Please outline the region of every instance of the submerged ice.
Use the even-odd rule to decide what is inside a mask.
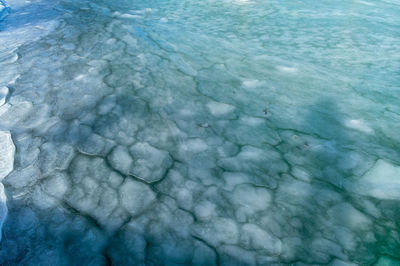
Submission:
[[[5,4],[0,0],[0,121],[0,227],[3,231],[0,246],[0,265],[189,265],[371,265],[398,265],[400,258],[400,160],[399,147],[400,113],[398,91],[400,82],[398,49],[400,37],[398,29],[400,6],[394,1],[313,2],[182,0],[123,1],[76,1],[20,0],[10,1],[11,11],[5,18]]]
[[[0,1],[0,20],[4,19],[8,14],[9,12],[9,8],[5,2],[1,0]]]

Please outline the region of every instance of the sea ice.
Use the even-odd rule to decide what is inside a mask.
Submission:
[[[394,51],[398,48],[399,6],[392,1],[375,1],[373,10],[361,1],[352,3],[350,13],[347,1],[284,1],[226,1],[44,0],[9,0],[12,12],[0,1],[0,179],[0,227],[2,231],[0,247],[0,265],[187,265],[321,265],[395,265],[398,259],[400,182],[398,64]]]

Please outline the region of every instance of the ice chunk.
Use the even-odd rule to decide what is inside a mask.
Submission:
[[[224,134],[227,138],[229,140],[237,144],[241,144],[243,145],[248,144],[257,146],[261,143],[267,143],[273,145],[277,144],[280,140],[279,136],[274,128],[270,127],[265,119],[251,116],[243,115],[237,120],[230,121],[229,126],[224,129]]]
[[[194,210],[196,217],[202,220],[207,220],[216,215],[216,205],[209,201],[201,201],[200,203],[196,204]]]
[[[95,134],[91,134],[90,136],[79,142],[78,147],[81,152],[84,153],[91,155],[101,155],[105,147],[105,142],[104,138],[99,135]]]
[[[240,153],[233,157],[219,159],[218,165],[229,171],[236,172],[259,173],[259,171],[263,171],[263,174],[268,175],[274,177],[277,175],[288,171],[288,167],[286,163],[281,159],[281,155],[277,152],[271,149],[265,148],[266,149],[256,148],[252,146],[247,145],[242,147]]]
[[[98,107],[98,112],[100,115],[104,115],[112,111],[112,110],[116,105],[116,97],[115,95],[111,95],[106,97],[105,97]]]
[[[375,164],[368,172],[355,183],[348,183],[346,186],[347,189],[362,195],[374,197],[379,199],[392,200],[400,200],[400,166],[395,165],[388,162],[384,160],[380,159]]]
[[[294,73],[298,72],[298,69],[295,67],[282,66],[278,66],[277,69],[280,71],[288,73]]]
[[[136,215],[148,208],[151,203],[155,200],[156,196],[154,192],[146,185],[140,182],[135,181],[127,179],[120,188],[120,198],[122,206],[132,215]]]
[[[64,170],[68,167],[70,162],[72,159],[74,154],[74,150],[72,146],[64,143],[51,142],[47,142],[41,146],[41,152],[39,157],[40,165],[40,169],[42,172],[42,174],[47,174],[53,171],[58,170]]]
[[[213,245],[226,244],[236,244],[238,241],[239,233],[237,225],[234,220],[226,218],[215,217],[215,218],[205,223],[199,223],[195,224],[193,228],[194,234],[201,238],[205,240],[209,243]]]
[[[357,238],[355,234],[351,229],[341,226],[333,226],[332,229],[334,233],[336,239],[339,244],[347,250],[355,250],[357,247]]]
[[[250,79],[242,81],[242,85],[247,88],[255,88],[267,85],[267,82],[266,82],[262,80],[251,80]]]
[[[235,108],[235,107],[229,104],[218,102],[216,102],[212,101],[207,104],[207,107],[211,114],[214,116],[218,117],[225,116],[231,113]]]
[[[146,143],[137,143],[130,148],[130,152],[133,157],[134,161],[132,165],[132,168],[129,173],[148,182],[153,182],[159,180],[163,177],[167,170],[172,164],[172,160],[167,151],[157,149]]]
[[[312,241],[311,246],[311,251],[313,259],[321,263],[330,261],[331,256],[333,256],[342,259],[347,259],[347,256],[343,253],[343,249],[341,246],[334,242],[323,238],[317,238]]]
[[[351,204],[344,202],[345,203],[340,203],[334,206],[330,209],[327,212],[330,217],[336,224],[345,226],[351,229],[360,230],[367,230],[372,224],[370,219],[365,215],[358,210],[354,208]]]
[[[121,185],[123,181],[123,177],[122,177],[118,174],[114,172],[111,172],[111,173],[108,178],[108,183],[109,183],[111,187],[116,188],[117,188]]]
[[[11,136],[10,132],[6,131],[0,131],[0,182],[13,170],[14,164],[15,147],[13,142]]]
[[[129,174],[129,171],[133,162],[133,160],[131,157],[127,148],[122,146],[117,146],[108,157],[108,161],[109,160],[112,167],[117,170],[126,175]]]
[[[240,242],[248,249],[257,249],[267,253],[271,255],[278,255],[281,253],[282,245],[281,241],[277,238],[269,234],[256,225],[252,224],[244,224],[242,227]]]
[[[62,200],[64,196],[68,190],[70,186],[68,177],[65,173],[59,172],[49,177],[45,178],[43,182],[41,182],[40,186],[36,186],[34,191],[32,195],[32,200],[34,201],[35,205],[43,209],[45,209],[57,206],[60,200]]]
[[[16,166],[23,168],[24,168],[30,165],[35,161],[36,161],[38,156],[40,152],[39,148],[42,142],[41,138],[37,137],[32,137],[31,135],[27,134],[22,134],[24,135],[19,135],[15,141],[16,149],[20,152],[16,153],[15,162],[16,160]]]
[[[224,189],[228,190],[232,190],[236,185],[246,183],[251,183],[252,179],[252,177],[244,173],[236,172],[224,172],[223,174],[223,178],[225,182]]]
[[[37,180],[41,177],[39,169],[34,165],[31,165],[27,167],[26,168],[14,170],[5,180],[6,183],[14,188],[16,188],[23,189],[24,187],[33,185]]]
[[[177,201],[180,207],[184,208],[185,209],[192,209],[193,199],[192,191],[184,187],[182,188],[180,188],[176,196]]]
[[[43,181],[42,187],[43,185],[43,190],[48,194],[54,197],[61,199],[68,190],[70,185],[69,184],[67,175],[63,173],[57,173]]]
[[[305,253],[304,248],[304,244],[302,240],[300,238],[296,237],[288,237],[282,239],[282,251],[281,258],[285,261],[289,261],[293,260],[297,258],[298,260],[298,254],[303,254]]]
[[[246,184],[242,184],[235,187],[233,193],[229,193],[230,200],[235,206],[237,211],[243,212],[243,214],[248,215],[252,215],[257,212],[265,210],[268,208],[271,202],[272,198],[270,193],[267,189],[262,187],[258,187]]]
[[[179,148],[182,153],[188,152],[189,153],[197,153],[205,151],[209,148],[208,147],[207,143],[203,140],[199,138],[188,139],[184,144],[183,142]]]

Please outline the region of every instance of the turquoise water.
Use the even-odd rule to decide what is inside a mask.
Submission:
[[[0,245],[0,264],[9,265],[190,265],[399,265],[400,261],[400,122],[400,3],[396,1],[289,1],[234,0],[80,1],[8,1],[12,12],[0,22],[0,120],[0,177],[5,187],[0,186],[0,211],[3,230]]]

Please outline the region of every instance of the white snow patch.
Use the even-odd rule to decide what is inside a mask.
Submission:
[[[4,105],[6,102],[6,98],[9,93],[9,91],[8,87],[1,87],[0,90],[0,106]]]
[[[0,131],[0,242],[1,240],[2,232],[2,227],[5,220],[7,216],[8,211],[6,203],[6,197],[3,184],[1,182],[13,169],[14,163],[15,147],[13,142],[11,136],[10,132],[6,131]]]
[[[6,131],[0,131],[0,183],[13,169],[14,161],[15,147],[12,140],[10,132]]]
[[[360,120],[353,119],[345,121],[345,126],[349,128],[353,129],[366,133],[370,134],[373,133],[373,129],[367,125],[364,121]]]
[[[248,79],[250,80],[244,80],[242,83],[243,86],[247,88],[254,88],[264,85],[265,83],[264,81],[256,80],[252,80]]]

